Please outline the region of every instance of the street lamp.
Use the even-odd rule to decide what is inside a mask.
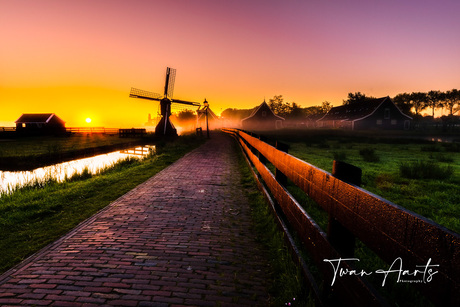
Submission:
[[[205,98],[205,101],[203,103],[205,110],[206,122],[207,138],[210,138],[209,134],[208,117],[208,112],[209,104]]]

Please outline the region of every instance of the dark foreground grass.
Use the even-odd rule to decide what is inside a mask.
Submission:
[[[240,149],[237,149],[239,160],[240,171],[242,175],[242,182],[248,197],[258,239],[268,250],[268,256],[272,270],[271,274],[272,282],[270,292],[273,297],[272,306],[314,306],[314,302],[308,295],[300,270],[293,261],[290,253],[284,241],[284,235],[277,226],[272,212],[261,193],[258,189],[251,171]]]
[[[19,190],[11,194],[0,197],[0,273],[5,271],[48,244],[52,242],[69,231],[81,222],[94,214],[116,199],[168,166],[194,148],[201,144],[204,140],[191,136],[179,137],[176,141],[158,146],[156,154],[142,161],[123,162],[97,176],[83,176],[79,178],[74,178],[63,183],[51,182],[44,186]]]

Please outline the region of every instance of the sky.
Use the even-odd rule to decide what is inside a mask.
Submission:
[[[173,98],[199,102],[206,98],[217,115],[227,108],[250,109],[277,95],[283,95],[286,102],[294,102],[303,107],[319,105],[325,100],[336,106],[341,105],[349,92],[361,92],[374,97],[393,96],[405,92],[438,90],[445,91],[460,87],[460,0],[332,0],[328,1],[318,0],[125,0],[0,0],[0,126],[12,126],[22,113],[55,113],[66,122],[66,127],[143,127],[149,113],[154,117],[158,111],[158,102],[129,98],[130,87],[163,93],[166,66],[177,69]],[[91,124],[86,123],[85,118],[92,118]]]

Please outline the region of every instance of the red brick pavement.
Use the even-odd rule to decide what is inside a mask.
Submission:
[[[210,141],[120,198],[62,238],[0,277],[0,305],[16,305],[95,306],[106,305],[129,306],[262,306],[268,304],[267,277],[268,263],[264,256],[263,248],[256,242],[251,227],[250,213],[240,182],[236,158],[232,144],[233,140],[224,135],[213,135]]]

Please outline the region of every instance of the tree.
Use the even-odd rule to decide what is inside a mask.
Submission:
[[[277,115],[285,118],[286,117],[290,114],[292,110],[292,106],[288,102],[286,103],[282,100],[284,100],[282,96],[283,95],[276,95],[271,99],[270,99],[268,104],[271,110]]]
[[[412,109],[411,100],[411,95],[407,93],[401,93],[403,94],[399,94],[394,97],[393,100],[396,105],[400,110],[402,113],[407,114],[411,114],[411,107]]]
[[[298,105],[294,102],[293,101],[290,112],[288,116],[289,118],[294,119],[300,119],[305,117],[304,109],[303,109]]]
[[[364,94],[360,92],[350,93],[352,92],[350,92],[347,97],[349,98],[347,100],[343,100],[343,105],[347,105],[362,102],[367,101],[373,99],[375,99],[375,97],[367,96]]]
[[[449,113],[449,115],[453,116],[454,114],[460,110],[460,93],[457,89],[453,89],[451,90],[446,92],[445,95],[445,105],[447,109],[448,107]]]
[[[252,109],[245,109],[227,108],[229,109],[225,109],[221,114],[221,117],[225,119],[235,121],[239,121],[251,115],[254,110],[254,108]]]
[[[306,116],[312,116],[322,114],[324,114],[324,110],[323,107],[319,106],[312,106],[304,109],[304,112]]]
[[[441,105],[442,107],[441,99],[442,101],[442,96],[440,91],[434,91],[432,90],[426,94],[426,107],[428,107],[432,108],[432,117],[434,118],[435,109],[440,107]]]
[[[322,108],[322,113],[326,113],[330,111],[329,110],[333,107],[331,103],[327,101],[323,101],[322,103],[321,110]]]
[[[186,122],[191,120],[195,120],[196,118],[196,117],[193,111],[186,109],[187,110],[183,110],[179,112],[178,112],[176,116],[178,121],[181,122]]]
[[[415,115],[419,115],[420,112],[425,108],[426,108],[427,94],[422,92],[414,92],[410,94],[410,99],[412,108],[414,108],[415,114]]]

